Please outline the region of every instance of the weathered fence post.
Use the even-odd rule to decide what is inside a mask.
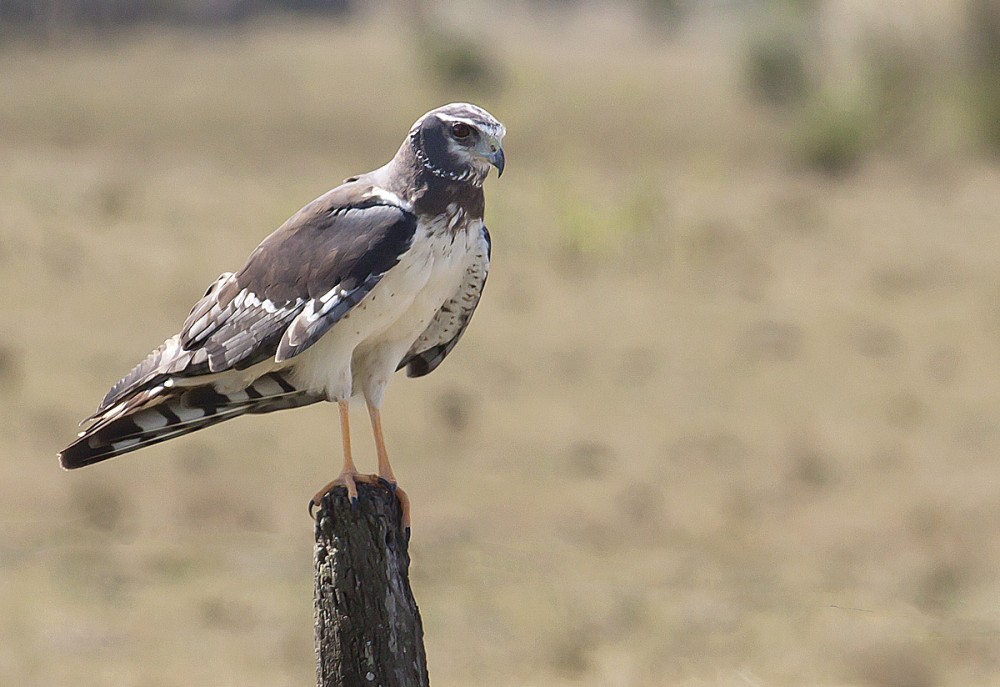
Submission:
[[[401,512],[397,499],[385,487],[358,484],[359,497],[356,509],[352,510],[344,488],[338,488],[324,499],[316,514],[314,559],[315,567],[314,613],[318,687],[429,687],[421,620],[408,580],[408,543],[401,527]]]

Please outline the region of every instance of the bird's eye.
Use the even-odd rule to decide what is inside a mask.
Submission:
[[[464,139],[469,137],[472,133],[472,128],[468,124],[462,122],[454,123],[451,130],[456,139]]]

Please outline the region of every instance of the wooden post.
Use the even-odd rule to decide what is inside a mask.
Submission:
[[[358,484],[359,499],[353,511],[344,488],[337,488],[324,499],[316,514],[314,559],[315,567],[314,613],[318,687],[429,687],[421,620],[408,580],[409,559],[407,538],[401,527],[401,510],[397,500],[386,487]]]

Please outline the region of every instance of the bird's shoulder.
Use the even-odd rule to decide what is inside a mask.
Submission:
[[[308,203],[290,217],[261,243],[275,242],[305,230],[327,230],[343,227],[350,228],[352,224],[371,224],[378,218],[384,219],[414,214],[411,203],[397,194],[385,188],[372,178],[373,173],[350,177],[342,183]]]
[[[363,279],[392,265],[409,246],[417,227],[417,217],[405,199],[375,183],[366,175],[352,178],[304,206],[258,245],[236,276],[240,284],[278,301],[322,296],[329,288],[345,280]]]

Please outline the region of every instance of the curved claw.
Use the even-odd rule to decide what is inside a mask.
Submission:
[[[407,543],[410,539],[410,507],[409,498],[405,491],[397,486],[396,481],[381,476],[360,474],[355,472],[343,474],[327,485],[309,501],[308,509],[311,519],[316,519],[315,509],[321,506],[323,498],[337,486],[343,486],[347,488],[352,512],[357,512],[359,507],[356,482],[361,482],[371,484],[377,483],[386,488],[399,502],[402,513],[402,524]]]
[[[401,523],[406,537],[406,541],[409,542],[411,525],[410,512],[410,501],[409,497],[403,489],[396,488],[392,491],[399,503],[401,508]]]
[[[405,491],[397,487],[398,483],[394,480],[378,475],[376,478],[379,484],[387,488],[390,492],[399,502],[402,512],[402,523],[407,542],[409,542],[410,534],[410,509],[409,498]]]
[[[314,496],[311,500],[310,514],[312,512],[312,508],[320,506],[324,497],[331,493],[334,488],[338,486],[344,486],[347,490],[347,494],[351,504],[352,511],[356,511],[358,504],[358,495],[356,485],[357,482],[363,482],[368,483],[372,481],[370,476],[360,474],[354,471],[344,471],[337,478],[326,485],[318,492]]]

